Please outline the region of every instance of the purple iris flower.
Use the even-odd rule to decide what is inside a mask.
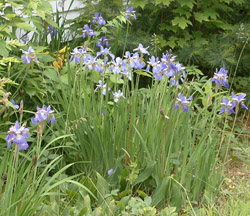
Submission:
[[[170,63],[169,72],[168,71],[168,76],[170,79],[170,83],[175,86],[178,85],[179,85],[179,80],[180,78],[183,84],[185,77],[186,79],[186,74],[184,70],[186,68],[181,66],[183,65],[179,64],[181,63],[173,64],[175,63]]]
[[[111,175],[113,173],[113,169],[112,167],[109,171],[108,169],[108,175]]]
[[[153,73],[155,73],[159,72],[160,64],[160,60],[159,62],[158,58],[156,58],[153,56],[151,56],[151,57],[147,63],[148,63],[148,65],[146,71],[146,72],[150,72],[149,71],[151,65],[153,69],[152,68]]]
[[[118,102],[122,96],[125,100],[125,96],[124,98],[122,91],[121,93],[121,90],[118,90],[118,92],[115,92],[113,93],[114,97],[114,102],[117,103],[118,103]]]
[[[37,105],[37,112],[35,113],[35,117],[33,118],[31,118],[32,123],[34,124],[38,124],[38,122],[43,122],[47,120],[48,118],[48,122],[52,124],[56,123],[56,120],[53,113],[54,113],[53,109],[52,111],[51,108],[50,104],[47,108],[44,104],[42,108],[39,108]]]
[[[186,98],[184,95],[183,97],[181,93],[179,93],[179,98],[176,99],[175,105],[174,109],[179,109],[177,108],[182,107],[184,112],[187,113],[189,112],[190,101],[192,100],[192,96],[187,99]]]
[[[124,61],[119,57],[118,57],[114,60],[116,61],[113,61],[111,66],[110,68],[111,72],[112,70],[114,74],[119,74],[121,71],[121,66],[126,66],[126,62],[122,62]]]
[[[106,95],[107,88],[107,84],[103,84],[101,80],[99,80],[99,84],[96,85],[95,93],[98,89],[99,88],[103,89],[102,90],[102,94],[105,95]],[[110,91],[110,88],[108,88],[108,91]]]
[[[11,99],[11,103],[14,105],[15,109],[19,109],[19,105],[17,105],[13,99]]]
[[[102,16],[100,13],[100,15],[96,12],[92,22],[94,25],[97,21],[100,25],[105,25],[106,23],[106,22]]]
[[[107,39],[106,40],[106,36],[104,36],[100,38],[99,41],[101,42],[96,43],[96,46],[99,47],[104,46],[109,47],[109,43]]]
[[[161,61],[163,63],[169,64],[167,63],[171,62],[173,63],[175,60],[175,58],[178,56],[172,56],[171,51],[170,49],[169,52],[165,54],[163,52],[162,56]]]
[[[96,68],[95,67],[98,63],[96,59],[97,58],[95,58],[89,54],[89,55],[86,56],[86,58],[84,58],[84,64],[87,69],[92,70],[94,69],[92,68]]]
[[[58,6],[63,8],[64,6],[65,0],[61,0],[58,2]]]
[[[90,36],[96,36],[96,34],[86,23],[84,26],[84,30],[82,36],[84,39],[86,36],[86,34]]]
[[[163,75],[163,66],[158,59],[158,58],[153,57],[155,56],[151,56],[151,57],[147,63],[148,63],[148,65],[146,69],[146,72],[149,72],[150,68],[151,65],[152,67],[152,71],[155,79],[160,81],[161,79],[162,81]]]
[[[222,104],[221,102],[222,107],[220,111],[219,110],[219,114],[221,114],[225,112],[226,110],[227,107],[227,111],[230,113],[231,113],[235,114],[234,107],[235,107],[235,103],[232,101],[228,101],[226,97],[224,97],[223,100]]]
[[[215,82],[218,87],[221,87],[222,85],[227,88],[229,88],[228,77],[227,75],[228,71],[229,70],[225,70],[225,65],[223,65],[223,67],[218,71],[217,67],[216,69],[216,73],[215,71],[214,76],[211,80],[211,82]]]
[[[146,50],[150,47],[149,46],[145,48],[144,48],[142,44],[140,43],[138,47],[139,48],[137,48],[132,51],[137,51],[142,54],[146,54],[149,55],[149,52]]]
[[[241,107],[247,110],[248,110],[248,108],[244,103],[246,95],[245,93],[239,94],[237,97],[232,91],[232,102],[236,103],[236,105],[237,107],[240,103],[241,105]]]
[[[135,12],[137,12],[133,10],[133,7],[128,8],[128,6],[125,12],[125,16],[127,20],[129,17],[130,16],[134,16],[135,20],[136,19],[136,15]]]
[[[114,54],[113,55],[110,51],[110,48],[103,48],[103,46],[99,47],[101,48],[100,52],[97,52],[97,54],[96,58],[101,55],[108,56],[108,55],[114,60],[115,57]]]
[[[32,61],[37,62],[37,58],[35,52],[35,50],[30,46],[28,49],[28,51],[24,51],[22,48],[21,50],[23,54],[21,57],[22,60],[24,64],[30,64],[31,62]]]
[[[132,54],[128,51],[126,51],[125,54],[125,59],[124,61],[128,62],[129,66],[129,68],[135,68],[135,66],[139,63],[135,63],[139,61],[139,57],[140,58],[138,53],[133,54],[133,56],[130,55]]]
[[[19,151],[24,150],[26,150],[29,146],[26,140],[29,136],[29,129],[22,126],[20,127],[19,123],[20,122],[16,121],[15,125],[10,127],[8,134],[5,139],[6,139],[7,143],[7,148],[9,149],[11,145],[12,141],[13,142],[17,145],[18,145],[18,149]]]
[[[72,60],[76,63],[80,63],[82,58],[83,60],[85,56],[86,58],[87,54],[87,47],[85,47],[81,49],[75,48],[71,54],[71,57],[69,61],[71,62]]]
[[[21,40],[25,43],[26,43],[30,40],[29,39],[28,35],[23,35],[21,38]]]
[[[121,77],[123,76],[127,77],[131,82],[132,78],[132,73],[130,67],[128,70],[127,67],[123,67],[122,65],[123,71],[120,76],[119,79],[123,78]]]
[[[50,25],[48,25],[48,33],[46,34],[50,34],[52,37],[54,34],[54,37],[57,33],[56,29],[54,29],[56,28]]]

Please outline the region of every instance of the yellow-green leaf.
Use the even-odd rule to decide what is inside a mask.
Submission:
[[[174,26],[176,25],[180,27],[182,29],[184,29],[189,25],[187,24],[192,25],[192,23],[188,20],[183,17],[176,17],[171,21]]]
[[[31,26],[30,24],[22,22],[18,22],[20,23],[15,23],[15,26],[19,28],[23,29],[27,31],[33,31],[37,33],[38,33],[36,29]]]
[[[169,4],[174,0],[157,0],[155,1],[156,5],[161,4],[166,5],[164,6],[169,6]]]
[[[135,70],[136,73],[141,75],[146,76],[151,78],[152,76],[148,73],[144,72],[140,70]]]

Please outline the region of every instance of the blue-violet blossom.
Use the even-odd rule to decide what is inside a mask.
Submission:
[[[217,67],[216,69],[216,73],[215,71],[214,76],[211,80],[211,82],[215,82],[218,87],[221,87],[222,85],[227,88],[229,88],[228,77],[227,75],[228,71],[229,70],[225,70],[225,65],[223,65],[223,67],[218,71]]]
[[[51,108],[50,104],[47,108],[44,104],[42,108],[39,108],[37,105],[37,112],[35,113],[35,117],[33,118],[31,118],[32,123],[34,124],[38,124],[38,122],[43,122],[47,120],[48,118],[48,122],[52,124],[56,123],[56,120],[53,113],[54,113],[53,109],[52,111]]]
[[[179,98],[176,99],[175,105],[174,109],[178,109],[179,107],[183,107],[183,111],[186,113],[190,112],[189,111],[190,101],[192,100],[192,96],[190,96],[187,100],[185,96],[181,96],[183,95],[180,93],[179,94]]]
[[[236,108],[240,103],[241,105],[241,107],[247,110],[248,110],[248,107],[244,104],[244,100],[246,99],[244,99],[246,95],[245,93],[239,94],[237,97],[232,91],[232,102],[235,103],[236,103]]]
[[[18,145],[18,149],[19,151],[24,150],[26,150],[29,146],[26,140],[29,136],[29,129],[22,126],[20,127],[19,123],[20,122],[16,121],[15,125],[10,127],[8,134],[5,139],[6,139],[7,143],[7,148],[9,149],[11,145],[12,141],[13,142],[17,145]]]
[[[113,169],[112,167],[109,171],[108,169],[108,175],[111,175],[113,173]]]
[[[84,39],[86,36],[86,34],[90,36],[96,36],[96,34],[86,23],[84,26],[84,30],[82,36]]]
[[[99,84],[96,85],[95,93],[98,89],[99,88],[103,89],[102,90],[102,94],[105,95],[106,95],[107,88],[107,84],[103,84],[101,80],[99,80]],[[108,91],[110,91],[110,88],[108,88]]]
[[[104,36],[100,38],[99,41],[101,42],[96,43],[96,46],[99,47],[104,46],[109,47],[109,43],[106,37],[107,36]]]
[[[37,56],[36,58],[35,50],[30,46],[28,49],[28,51],[24,51],[22,48],[21,50],[23,54],[21,57],[22,60],[24,64],[30,64],[32,60],[35,62],[37,61]]]
[[[106,23],[106,22],[102,16],[100,13],[100,15],[96,12],[92,22],[94,25],[96,21],[101,25],[105,25]]]
[[[230,113],[231,113],[235,114],[234,107],[235,107],[235,103],[231,101],[228,101],[226,97],[224,97],[223,100],[222,104],[221,102],[222,107],[219,112],[219,114],[221,114],[225,112],[226,110],[227,107],[227,111]]]
[[[128,6],[125,12],[125,16],[127,20],[129,17],[129,16],[133,16],[136,20],[136,16],[135,12],[137,12],[133,10],[133,7],[128,8]]]
[[[114,97],[114,102],[117,103],[118,103],[118,102],[122,96],[125,100],[125,96],[124,98],[122,91],[121,93],[121,90],[118,90],[118,92],[115,92],[113,93]]]
[[[146,50],[150,47],[149,46],[145,48],[144,48],[142,44],[140,43],[138,47],[139,48],[137,48],[132,51],[137,51],[142,54],[146,54],[149,55],[149,52]]]

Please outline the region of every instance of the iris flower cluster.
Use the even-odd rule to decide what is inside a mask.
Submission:
[[[135,52],[133,53],[128,52],[130,51],[126,51],[123,59],[114,55],[110,50],[110,48],[105,48],[102,46],[100,46],[100,51],[94,56],[87,52],[87,47],[81,48],[75,48],[71,54],[70,62],[71,60],[78,64],[82,64],[86,69],[90,70],[94,70],[104,74],[107,70],[114,74],[119,75],[118,79],[125,77],[131,81],[133,70],[141,70],[145,68],[146,64],[144,60],[144,55],[151,55],[148,51],[149,47],[145,47],[141,44],[133,50]],[[186,76],[185,72],[185,68],[179,62],[175,62],[176,56],[172,56],[171,52],[162,55],[161,61],[154,56],[150,57],[146,68],[146,72],[150,73],[150,68],[152,68],[152,73],[155,79],[160,81],[165,76],[169,79],[171,84],[175,86],[179,84],[179,79],[183,83]],[[102,88],[102,84],[98,83],[97,87]]]
[[[148,73],[151,73],[156,80],[160,81],[164,78],[168,79],[170,84],[176,86],[184,82],[186,76],[185,67],[176,60],[176,56],[173,56],[170,51],[165,54],[163,53],[161,58],[150,56],[149,47],[145,47],[140,43],[137,48],[133,49],[133,53],[126,51],[123,58],[117,57],[110,51],[109,45],[106,36],[100,38],[99,42],[95,45],[101,49],[99,50],[95,56],[87,52],[87,47],[81,49],[75,48],[71,54],[70,61],[74,61],[76,63],[81,63],[87,70],[94,70],[104,74],[106,72],[115,74],[120,79],[124,77],[131,80],[133,70],[144,70]],[[227,74],[228,72],[223,64],[223,67],[216,71],[211,81],[216,83],[218,88],[222,86],[229,88],[228,78]],[[180,93],[178,98],[176,100],[175,109],[182,107],[184,112],[188,113],[192,97],[186,98]],[[223,105],[222,113],[228,106],[230,111],[232,111],[230,107],[235,107],[238,102],[244,109],[243,98],[239,103],[235,98],[233,103],[229,103],[224,100]],[[96,13],[92,22],[93,24],[97,23],[100,25],[106,25],[101,14]],[[102,93],[106,96],[107,86],[103,82],[105,81],[100,81],[96,86],[95,93],[98,89],[102,89]],[[131,16],[137,17],[132,7],[126,9],[125,16],[127,19]],[[113,93],[115,102],[118,102],[120,98],[124,97],[122,92],[120,91]],[[95,36],[94,31],[86,24],[84,32],[91,36]],[[145,55],[149,56],[148,61],[143,60]]]
[[[14,143],[18,146],[18,150],[20,151],[22,150],[26,150],[29,146],[26,139],[29,137],[29,129],[22,126],[20,124],[17,120],[15,124],[15,125],[10,127],[8,134],[5,138],[7,142],[7,146],[8,150],[11,146],[12,141]],[[37,111],[34,118],[31,118],[31,122],[34,124],[42,123],[41,124],[38,128],[38,133],[39,131],[40,135],[42,134],[42,130],[44,126],[45,121],[47,120],[53,124],[56,123],[56,120],[53,113],[55,113],[54,112],[49,105],[47,108],[44,104],[42,108],[37,107]],[[10,102],[12,102],[16,109],[20,108],[19,107],[18,104],[17,106],[13,100]],[[22,108],[23,104],[22,100],[20,105]]]
[[[241,107],[244,109],[248,110],[248,108],[244,103],[246,95],[247,94],[239,94],[237,97],[232,91],[232,99],[230,102],[225,96],[223,99],[222,104],[221,102],[222,107],[219,112],[219,114],[221,114],[227,111],[228,113],[233,114],[231,113],[235,114],[235,112],[234,108],[238,109],[239,108],[239,104],[241,104]]]
[[[243,109],[248,109],[248,108],[244,103],[246,95],[245,93],[240,94],[239,93],[237,97],[232,91],[231,96],[232,94],[232,100],[230,101],[225,97],[223,98],[222,103],[221,102],[222,107],[219,112],[219,114],[221,114],[225,112],[227,112],[231,114],[235,114],[235,110],[234,109],[235,107],[237,111],[239,108],[240,103]],[[215,71],[214,76],[211,80],[211,82],[215,82],[217,89],[223,86],[227,88],[229,88],[230,87],[228,81],[228,75],[227,77],[228,70],[225,69],[225,65],[223,65],[223,67],[218,70],[216,67],[216,73]]]

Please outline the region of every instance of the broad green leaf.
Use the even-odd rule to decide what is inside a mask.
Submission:
[[[135,70],[135,73],[145,76],[152,78],[152,76],[148,73],[144,72],[140,70]]]
[[[26,93],[31,97],[35,95],[37,93],[35,88],[33,87],[26,87],[25,90]]]
[[[0,56],[7,57],[8,57],[9,52],[8,51],[6,48],[6,42],[4,41],[0,41],[0,47],[1,53],[0,51]]]
[[[171,22],[174,26],[176,25],[183,29],[184,29],[189,25],[187,24],[192,25],[192,23],[188,20],[183,17],[175,17]]]
[[[219,18],[219,14],[217,13],[215,8],[207,8],[203,10],[205,11],[201,12],[206,16],[211,18],[212,19],[217,19],[218,16]]]
[[[4,32],[8,34],[10,34],[11,33],[10,26],[6,25],[0,25],[0,32]]]
[[[52,7],[49,1],[40,1],[40,3],[37,9],[37,11],[40,11],[49,12],[47,13],[52,12]]]
[[[42,11],[37,11],[37,15],[42,18],[45,19],[45,13]]]
[[[132,3],[134,6],[135,7],[141,7],[143,10],[147,2],[145,1],[147,0],[133,0]]]
[[[211,20],[208,22],[212,23],[216,26],[223,29],[224,30],[232,30],[233,28],[233,26],[231,24],[223,22],[224,21],[218,20]]]
[[[52,55],[44,54],[40,54],[38,57],[39,60],[46,63],[51,62],[55,60],[56,59],[51,56]]]
[[[45,50],[46,49],[48,48],[46,47],[40,46],[36,48],[36,53],[39,53]]]
[[[195,4],[195,1],[193,0],[178,0],[181,6],[181,7],[186,6],[187,6],[191,9],[192,9],[194,4]]]
[[[48,18],[45,18],[45,21],[50,25],[54,27],[58,28],[58,24],[52,20]]]
[[[30,1],[28,5],[28,9],[29,8],[35,11],[37,10],[38,2],[32,1]]]
[[[58,77],[57,73],[54,69],[50,68],[48,69],[47,69],[44,71],[44,75],[50,79],[54,81],[55,81],[59,78]]]
[[[173,36],[169,37],[169,39],[167,43],[167,45],[171,47],[172,48],[174,48],[176,46],[176,42],[178,38]]]
[[[124,82],[124,80],[123,79],[119,79],[119,75],[116,75],[114,74],[110,76],[110,81],[114,83],[123,84]]]
[[[170,179],[169,175],[168,177],[164,177],[164,179],[162,181],[157,187],[153,196],[153,200],[152,205],[154,206],[158,204],[159,202],[163,200],[166,194],[166,191],[169,179]]]
[[[185,39],[181,38],[179,39],[178,39],[177,43],[179,47],[183,48],[186,44],[187,46],[187,41]]]
[[[166,5],[164,6],[169,6],[169,4],[173,1],[175,0],[156,0],[155,3],[156,5],[161,4]]]
[[[103,200],[105,196],[109,191],[109,185],[107,181],[97,172],[96,171],[97,178],[97,182],[96,186],[97,190],[97,197],[99,201],[99,203],[101,203],[105,200]]]
[[[205,90],[206,94],[212,93],[212,82],[210,81],[208,82],[207,82],[205,86]]]
[[[208,21],[209,20],[207,15],[203,13],[197,12],[199,13],[194,13],[195,17],[196,20],[202,23],[202,21]]]
[[[17,28],[23,29],[27,31],[33,31],[37,33],[38,33],[36,29],[31,26],[30,24],[23,22],[18,22],[20,23],[15,23],[14,26],[19,27]]]
[[[152,162],[154,163],[150,163],[145,169],[138,177],[133,183],[133,186],[135,186],[135,185],[144,181],[152,175],[153,169],[156,162]]]
[[[104,32],[102,33],[107,33],[108,31],[109,30],[105,27],[103,27],[100,29]]]
[[[152,198],[149,196],[148,196],[144,198],[144,201],[146,205],[150,206],[152,202]]]
[[[18,17],[20,15],[16,14],[9,14],[5,15],[6,18],[11,19],[15,17]]]
[[[68,75],[66,74],[62,75],[60,78],[62,83],[66,84],[67,86],[68,84]]]
[[[176,207],[168,207],[164,208],[161,212],[160,216],[177,216],[178,214],[176,211]]]

